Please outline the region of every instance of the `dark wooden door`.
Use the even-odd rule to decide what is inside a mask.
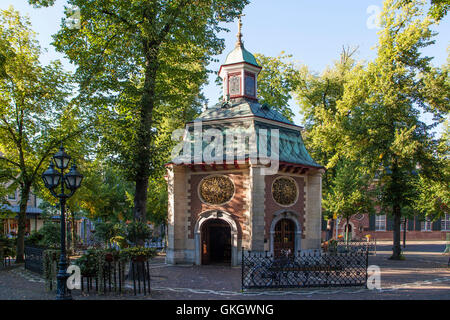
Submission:
[[[202,227],[201,240],[201,244],[202,260],[202,264],[209,264],[210,262],[210,257],[209,238],[209,226],[207,224]]]
[[[275,257],[279,257],[283,250],[290,250],[290,253],[293,254],[295,250],[295,225],[293,221],[289,219],[282,219],[277,223],[275,227],[274,242],[274,253]]]
[[[231,228],[227,223],[222,220],[218,219],[214,219],[206,222],[202,228],[202,249],[202,264],[221,263],[231,263]]]

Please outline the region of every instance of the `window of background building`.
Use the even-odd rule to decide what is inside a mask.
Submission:
[[[426,221],[421,222],[421,231],[431,231],[432,229],[432,223],[430,219],[428,218],[427,217]]]
[[[16,200],[16,192],[15,191],[11,193],[8,195],[8,200]]]
[[[375,224],[375,231],[386,231],[386,215],[376,215]]]
[[[442,218],[441,223],[441,230],[444,231],[450,231],[450,214],[444,214],[446,215]]]
[[[402,218],[400,226],[400,230],[402,233],[405,229],[405,220],[406,219]],[[406,226],[408,226],[408,218],[406,221]],[[406,229],[407,231],[407,228]]]

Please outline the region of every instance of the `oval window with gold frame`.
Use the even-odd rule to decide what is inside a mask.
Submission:
[[[298,188],[295,180],[289,177],[282,176],[277,178],[273,181],[272,188],[272,194],[274,201],[278,204],[282,206],[290,206],[296,203],[298,196]]]
[[[200,182],[199,187],[199,194],[200,198],[204,203],[214,205],[222,205],[230,201],[233,197],[235,190],[234,185],[232,181],[228,176],[220,175],[214,175],[206,177]]]

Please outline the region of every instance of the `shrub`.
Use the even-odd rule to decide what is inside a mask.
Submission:
[[[150,237],[152,233],[152,232],[148,225],[145,223],[138,221],[137,222],[133,222],[127,225],[127,240],[131,242],[132,243],[136,243],[139,241],[144,241]]]
[[[102,242],[110,247],[113,239],[119,236],[124,236],[125,234],[124,226],[123,225],[119,223],[107,222],[97,222],[95,225],[95,236],[94,234],[95,239]]]

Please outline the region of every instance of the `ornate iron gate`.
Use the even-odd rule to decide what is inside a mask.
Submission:
[[[242,250],[242,289],[257,288],[287,288],[310,287],[326,287],[365,286],[367,281],[368,251],[351,252],[343,253],[323,253],[319,250],[310,252],[298,252],[289,256],[281,257],[277,257],[269,252],[255,252]]]

